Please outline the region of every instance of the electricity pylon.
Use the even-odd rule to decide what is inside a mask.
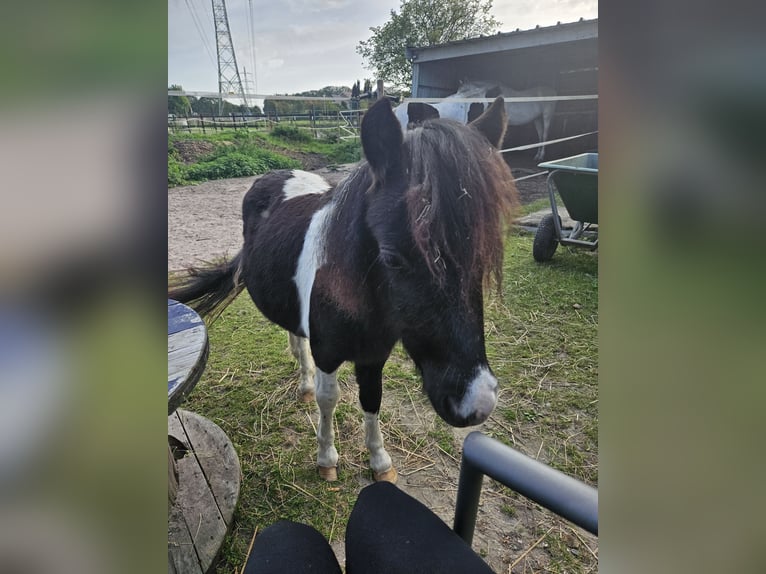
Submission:
[[[224,95],[235,94],[243,99],[244,105],[248,106],[238,68],[232,40],[226,8],[225,0],[211,0],[215,29],[217,54],[219,91],[219,115],[222,114]]]

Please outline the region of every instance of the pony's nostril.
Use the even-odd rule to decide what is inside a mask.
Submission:
[[[495,408],[497,401],[497,391],[498,387],[497,380],[486,367],[482,367],[477,370],[476,375],[472,381],[468,384],[463,398],[457,410],[457,414],[464,419],[474,421],[466,424],[478,424],[484,422],[489,416]]]
[[[452,396],[445,396],[438,404],[432,403],[437,413],[448,425],[455,427],[463,427],[467,425],[465,418],[460,415],[460,401]]]
[[[497,397],[498,385],[497,380],[487,367],[480,367],[475,370],[474,376],[466,386],[462,397],[454,394],[430,397],[434,408],[444,421],[454,427],[463,427],[481,424],[491,415],[497,403]]]

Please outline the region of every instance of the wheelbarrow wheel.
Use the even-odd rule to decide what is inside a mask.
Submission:
[[[542,218],[538,226],[533,243],[533,256],[536,261],[541,262],[549,261],[553,256],[558,246],[558,240],[556,236],[556,231],[553,214],[549,214]]]

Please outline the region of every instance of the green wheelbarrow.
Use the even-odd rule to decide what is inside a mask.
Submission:
[[[539,262],[549,261],[553,256],[559,244],[580,247],[595,250],[598,246],[597,230],[593,240],[586,239],[584,234],[593,235],[592,225],[598,225],[598,153],[587,153],[538,164],[538,167],[550,170],[547,181],[552,213],[543,217],[540,222],[533,242],[533,258]],[[556,190],[570,216],[575,222],[574,228],[568,233],[563,230],[556,203]]]

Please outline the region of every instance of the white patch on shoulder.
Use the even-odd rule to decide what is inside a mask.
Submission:
[[[476,424],[481,423],[489,417],[496,405],[498,386],[497,380],[486,367],[480,367],[474,379],[469,383],[458,410],[458,414],[464,418],[476,417],[478,420]]]
[[[309,339],[309,318],[310,298],[316,272],[325,262],[325,245],[327,224],[334,210],[335,204],[331,202],[324,206],[313,215],[304,239],[303,247],[298,259],[296,271],[294,278],[298,293],[300,308],[300,326],[303,331],[302,335]]]
[[[283,189],[283,200],[286,201],[303,195],[314,194],[321,194],[329,190],[331,186],[326,180],[319,175],[299,170],[292,170],[292,177],[285,181]]]

